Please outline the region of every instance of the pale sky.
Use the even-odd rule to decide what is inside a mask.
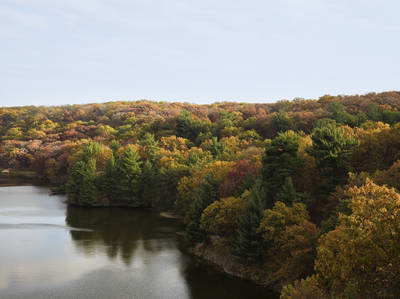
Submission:
[[[200,103],[209,103],[217,101],[268,102],[296,97],[316,98],[325,94],[359,94],[400,89],[400,1],[396,0],[245,0],[74,0],[0,0],[0,106],[27,105],[51,105],[126,100],[182,101]]]

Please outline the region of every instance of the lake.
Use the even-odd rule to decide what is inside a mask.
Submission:
[[[179,298],[208,299],[239,298],[277,298],[277,295],[262,287],[224,275],[199,263],[193,258],[185,253],[175,233],[183,229],[181,223],[175,219],[163,218],[153,211],[127,208],[88,208],[65,205],[65,196],[49,196],[49,188],[34,186],[7,186],[0,189],[0,298],[97,298]]]

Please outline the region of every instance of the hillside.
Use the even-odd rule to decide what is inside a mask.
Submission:
[[[43,181],[56,187],[57,192],[65,192],[71,204],[90,206],[119,206],[146,207],[170,212],[182,217],[186,225],[185,240],[197,253],[223,267],[232,269],[231,273],[282,290],[282,298],[327,298],[331,296],[363,298],[398,297],[400,293],[400,161],[400,91],[350,96],[323,96],[317,100],[298,99],[273,103],[218,103],[206,105],[144,101],[46,107],[0,107],[0,171],[33,171]]]

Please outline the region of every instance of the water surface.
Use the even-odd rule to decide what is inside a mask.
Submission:
[[[175,233],[182,228],[179,222],[173,219],[163,218],[152,211],[122,208],[85,208],[66,205],[64,196],[49,196],[48,188],[32,186],[0,187],[0,298],[99,298],[192,298],[197,299],[222,298],[247,298],[276,298],[276,295],[263,288],[227,276],[200,265],[182,251]]]

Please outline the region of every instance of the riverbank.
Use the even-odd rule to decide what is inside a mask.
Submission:
[[[210,242],[210,244],[201,243],[192,248],[190,252],[204,263],[209,265],[218,271],[237,278],[248,281],[260,286],[273,290],[277,295],[278,299],[282,284],[271,284],[271,281],[265,269],[259,265],[244,265],[238,262],[231,254],[228,246],[222,246],[215,240]]]

